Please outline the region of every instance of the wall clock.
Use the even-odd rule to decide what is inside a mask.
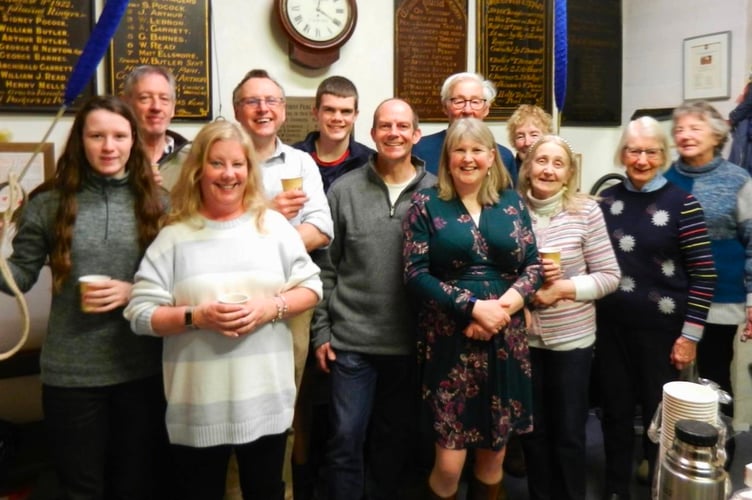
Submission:
[[[339,59],[339,49],[352,36],[357,20],[357,11],[356,0],[275,0],[276,11],[283,29],[289,41],[289,58],[297,63],[310,68],[324,68]]]

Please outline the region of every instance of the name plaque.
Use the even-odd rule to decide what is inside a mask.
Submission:
[[[440,100],[440,90],[445,79],[452,74],[467,70],[467,0],[395,0],[395,51],[394,55],[395,67],[394,95],[404,99],[409,102],[418,115],[421,122],[445,122],[447,118],[442,108]]]
[[[15,1],[5,0],[0,2],[0,111],[11,112],[56,112],[62,104],[69,77],[85,46],[93,25],[93,1],[53,0],[33,0]],[[90,83],[69,109],[74,110],[79,106],[82,100],[94,94],[94,77]]]
[[[550,112],[552,103],[551,64],[552,26],[552,1],[542,0],[478,0],[478,41],[477,64],[480,73],[496,84],[498,93],[487,118],[499,120],[508,118],[520,104],[535,104]]]
[[[110,93],[122,94],[125,77],[138,65],[149,64],[167,67],[174,73],[177,85],[177,99],[174,120],[206,120],[212,118],[212,90],[210,56],[210,39],[209,0],[156,0],[130,2],[122,22],[113,39],[110,49],[107,76]]]

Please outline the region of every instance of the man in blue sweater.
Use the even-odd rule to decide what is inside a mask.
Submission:
[[[497,93],[495,85],[481,75],[476,73],[463,72],[451,75],[444,82],[441,89],[441,100],[443,109],[449,120],[450,125],[455,119],[472,117],[482,120],[487,116]],[[446,129],[437,133],[425,136],[420,141],[413,149],[413,153],[424,161],[428,172],[437,174],[442,147],[446,134]],[[518,172],[513,153],[507,148],[497,143],[498,154],[509,173],[513,183],[517,183]]]

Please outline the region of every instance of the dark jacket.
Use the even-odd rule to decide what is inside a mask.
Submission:
[[[328,192],[329,188],[333,182],[344,174],[366,164],[369,158],[375,151],[368,147],[360,143],[355,141],[351,134],[348,148],[349,154],[345,160],[337,165],[330,165],[324,166],[317,162],[324,186],[324,191]],[[320,132],[314,131],[309,133],[303,141],[293,144],[292,147],[306,152],[313,155],[316,151],[315,144],[316,140],[320,137]]]

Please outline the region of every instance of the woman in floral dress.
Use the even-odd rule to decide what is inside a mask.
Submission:
[[[524,433],[531,429],[531,372],[523,309],[542,281],[534,235],[526,206],[511,186],[511,181],[496,153],[494,135],[479,119],[459,119],[450,126],[442,151],[438,186],[416,193],[405,220],[405,273],[408,289],[419,303],[419,358],[422,365],[421,391],[435,434],[436,459],[428,481],[431,498],[455,498],[468,448],[476,451],[470,498],[495,499],[500,489],[504,448],[511,432]]]

